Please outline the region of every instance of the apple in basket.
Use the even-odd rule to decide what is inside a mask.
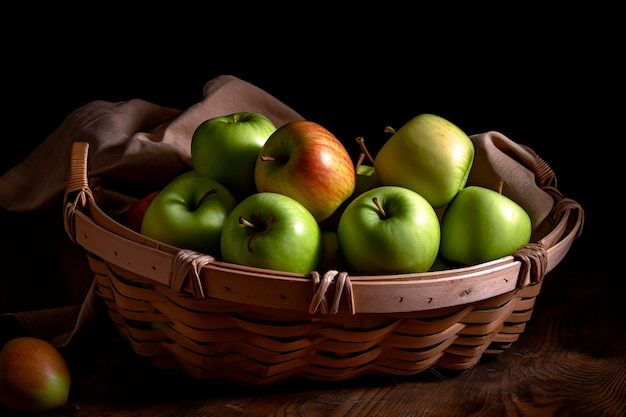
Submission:
[[[342,203],[333,213],[330,217],[320,223],[323,231],[335,231],[339,220],[345,208],[355,197],[370,189],[381,185],[376,174],[373,164],[373,160],[363,144],[364,140],[362,137],[357,138],[357,142],[360,143],[364,151],[360,154],[355,167],[355,188],[351,196]],[[369,158],[371,165],[364,164],[366,158]]]
[[[355,190],[350,198],[344,202],[344,208],[356,197],[364,192],[382,185],[377,175],[373,164],[369,165],[364,163],[365,161],[365,154],[361,153],[357,161],[356,168]],[[341,214],[339,213],[339,218]]]
[[[238,112],[232,114],[210,118],[199,125],[193,133],[191,143],[191,150],[192,166],[198,176],[204,177],[215,180],[227,187],[239,201],[256,192],[254,181],[254,170],[257,157],[267,139],[276,129],[272,121],[262,114],[255,112]]]
[[[460,191],[445,209],[441,221],[441,256],[449,261],[470,265],[488,261],[512,254],[521,246],[529,243],[532,231],[531,219],[525,210],[514,201],[498,191],[478,186],[468,186]]]
[[[296,200],[286,195],[270,192],[259,192],[248,197],[239,203],[231,212],[224,222],[221,237],[221,253],[224,261],[242,265],[296,273],[308,274],[319,267],[322,259],[323,243],[322,233],[318,223],[309,210]]]
[[[256,161],[254,177],[257,190],[261,192],[274,192],[288,196],[298,201],[308,209],[319,222],[326,219],[347,199],[351,196],[355,188],[355,167],[345,146],[329,131],[318,123],[305,120],[299,120],[282,125],[267,139]]]
[[[219,258],[220,238],[223,224],[227,216],[237,204],[237,200],[227,188],[219,182],[206,178],[190,175],[181,175],[170,181],[154,198],[146,210],[141,226],[141,233],[146,236],[165,243],[181,248],[193,250]]]
[[[121,223],[132,230],[138,233],[141,233],[141,226],[145,212],[152,201],[160,191],[156,190],[146,195],[142,198],[131,205],[129,209],[124,213],[121,219]],[[197,176],[194,170],[188,170],[178,175],[174,179],[192,176]]]
[[[64,358],[55,346],[43,339],[27,336],[21,336],[9,340],[2,348],[0,355],[0,403],[16,410],[28,412],[39,412],[52,410],[64,406],[67,402],[71,386],[71,375],[70,370]]]
[[[339,221],[337,232],[338,244],[341,257],[351,272],[357,274],[389,274],[425,272],[433,265],[438,253],[440,241],[440,224],[435,210],[426,199],[414,191],[404,187],[394,186],[380,186],[364,192],[355,198],[345,209]]]
[[[446,205],[466,184],[473,161],[475,152],[473,142],[462,130],[448,120],[434,114],[420,114],[407,122],[384,143],[375,157],[374,164],[377,176],[382,184],[403,186],[421,194],[436,208]]]
[[[134,203],[131,206],[128,210],[123,216],[122,223],[135,232],[140,233],[141,231],[141,224],[143,220],[144,215],[149,205],[159,192],[158,190],[150,193]]]

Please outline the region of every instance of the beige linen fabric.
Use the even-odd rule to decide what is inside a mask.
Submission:
[[[264,114],[277,126],[303,117],[283,103],[258,87],[231,75],[222,75],[205,83],[202,100],[183,111],[164,107],[138,99],[115,103],[103,101],[91,102],[69,114],[60,127],[54,132],[23,161],[0,178],[0,206],[10,211],[35,211],[47,206],[64,192],[71,145],[74,141],[86,141],[90,143],[89,176],[102,176],[125,181],[131,188],[133,184],[144,186],[160,185],[191,165],[190,147],[192,132],[203,121],[209,118],[241,111],[254,111]]]

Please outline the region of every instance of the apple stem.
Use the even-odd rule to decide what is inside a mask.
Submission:
[[[377,197],[373,197],[372,200],[374,204],[375,204],[381,215],[383,219],[386,219],[387,217],[386,213],[384,210]]]
[[[208,198],[212,195],[218,193],[218,189],[216,188],[212,188],[203,195],[200,199],[196,205],[195,210],[197,210],[202,203]]]
[[[363,162],[365,158],[365,153],[361,152],[359,156],[357,162],[355,166],[356,168],[356,172],[358,172],[358,169]]]
[[[360,147],[365,157],[367,157],[369,161],[373,166],[374,163],[374,159],[370,153],[365,145],[365,139],[361,136],[356,138],[356,140]]]
[[[498,185],[498,190],[497,190],[499,194],[502,194],[504,183],[504,179],[501,177],[500,177]]]
[[[387,126],[384,130],[385,133],[389,133],[394,134],[396,133],[396,130],[390,126]]]
[[[267,155],[261,155],[260,158],[260,160],[265,161],[275,161],[278,160],[274,157]]]
[[[250,227],[257,230],[260,230],[260,228],[256,225],[247,219],[243,217],[239,217],[239,223],[247,227]]]

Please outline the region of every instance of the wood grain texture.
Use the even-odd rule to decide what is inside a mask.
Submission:
[[[233,385],[210,385],[183,375],[168,375],[158,371],[143,358],[136,356],[123,340],[110,340],[100,347],[71,352],[74,381],[70,400],[81,407],[76,416],[147,416],[151,417],[242,416],[315,416],[336,417],[359,416],[460,416],[623,417],[626,413],[626,321],[620,289],[622,277],[557,270],[546,276],[543,289],[536,302],[532,317],[518,341],[498,356],[481,360],[477,366],[463,372],[431,370],[412,377],[369,376],[339,383],[327,383],[297,380],[261,388],[249,388]],[[0,409],[0,415],[11,416],[11,411]]]

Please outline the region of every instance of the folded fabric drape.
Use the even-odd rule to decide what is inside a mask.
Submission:
[[[143,186],[158,185],[191,165],[190,148],[191,137],[196,127],[203,121],[212,117],[242,111],[254,111],[264,114],[277,126],[303,117],[279,100],[258,87],[231,75],[224,75],[212,79],[204,85],[203,100],[183,111],[164,107],[138,99],[115,103],[103,101],[90,102],[69,114],[60,127],[42,143],[23,161],[0,178],[0,206],[10,211],[34,211],[42,209],[63,193],[71,145],[74,141],[86,141],[90,143],[89,175],[121,179],[129,183]]]

